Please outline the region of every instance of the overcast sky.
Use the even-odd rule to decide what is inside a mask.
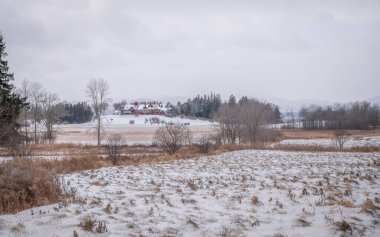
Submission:
[[[6,43],[9,65],[15,76],[17,85],[24,79],[42,83],[47,89],[57,93],[64,99],[72,100],[85,98],[85,86],[91,78],[103,78],[109,82],[111,97],[132,99],[141,97],[176,96],[190,96],[212,92],[220,93],[224,98],[230,94],[263,97],[269,96],[290,99],[304,98],[343,101],[369,98],[380,94],[380,0],[309,1],[305,0],[261,1],[223,1],[139,0],[133,1],[119,0],[67,0],[63,1],[43,0],[0,0],[0,28]]]

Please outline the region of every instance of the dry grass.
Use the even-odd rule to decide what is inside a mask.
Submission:
[[[311,223],[302,218],[300,218],[295,221],[296,222],[296,226],[302,227],[306,227],[311,226]]]
[[[325,206],[330,206],[337,205],[348,208],[355,208],[356,206],[353,202],[345,200],[341,200],[343,201],[326,201],[322,203]]]
[[[93,218],[89,216],[87,216],[80,222],[80,226],[85,230],[89,232],[102,233],[108,232],[106,224],[104,221],[98,221]]]
[[[379,209],[380,208],[376,206],[371,199],[367,199],[360,207],[362,208],[362,210],[368,213],[372,213],[371,214],[375,212],[375,211]]]
[[[188,217],[187,222],[187,223],[192,225],[195,229],[199,229],[199,225],[194,221],[196,220],[194,220],[190,217]]]
[[[260,199],[256,196],[254,196],[251,198],[251,202],[252,204],[257,206],[263,204],[258,200]]]
[[[26,209],[37,206],[45,205],[57,202],[61,195],[60,183],[51,174],[48,169],[40,166],[37,163],[27,159],[15,159],[0,165],[0,213],[14,213]]]
[[[338,221],[334,223],[336,227],[337,230],[345,233],[350,233],[348,234],[352,235],[353,230],[350,224],[344,220],[340,221]]]

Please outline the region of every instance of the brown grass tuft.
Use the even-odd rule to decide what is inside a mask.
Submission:
[[[260,202],[258,197],[257,196],[253,196],[251,199],[251,202],[252,204],[258,206],[256,205],[261,205],[261,202]]]
[[[354,208],[357,206],[352,202],[347,200],[344,200],[340,201],[326,201],[322,204],[325,206],[330,206],[337,205],[342,206],[348,208]]]
[[[337,230],[347,233],[350,233],[352,236],[352,230],[353,232],[351,225],[344,220],[342,221],[338,221],[333,224],[336,226]]]
[[[311,225],[312,224],[304,219],[300,218],[296,220],[296,226],[303,227],[307,227]]]
[[[370,199],[367,199],[361,206],[361,208],[365,211],[369,212],[373,212],[377,209],[379,208],[373,203],[374,202]]]
[[[89,216],[87,216],[80,222],[80,226],[85,230],[89,232],[102,233],[108,232],[106,224],[104,221],[97,221],[93,218]]]

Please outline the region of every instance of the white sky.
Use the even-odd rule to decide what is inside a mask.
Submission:
[[[380,0],[309,1],[305,0],[261,1],[209,1],[153,0],[149,1],[101,0],[67,0],[63,1],[43,0],[30,1],[0,0],[0,29],[5,39],[10,69],[15,73],[17,85],[24,79],[40,82],[48,89],[69,100],[84,99],[86,83],[92,78],[102,77],[109,82],[111,97],[132,99],[142,97],[173,96],[192,96],[210,92],[221,93],[223,97],[233,94],[259,97],[270,96],[291,99],[305,98],[344,101],[369,98],[380,94]]]

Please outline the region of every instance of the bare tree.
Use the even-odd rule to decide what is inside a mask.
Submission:
[[[21,96],[25,97],[30,105],[30,107],[24,109],[21,114],[23,120],[21,124],[25,127],[25,135],[28,139],[28,127],[29,125],[27,121],[30,117],[33,121],[34,127],[34,143],[38,143],[42,140],[46,140],[46,139],[50,142],[52,142],[54,138],[54,134],[53,125],[59,121],[64,112],[64,108],[59,105],[59,97],[55,94],[49,93],[44,90],[41,84],[24,80],[20,88],[18,88],[18,92]],[[45,127],[42,137],[38,135],[38,129]]]
[[[236,143],[236,141],[239,135],[239,129],[240,125],[239,120],[237,115],[238,113],[238,107],[236,106],[231,105],[227,104],[223,104],[219,109],[217,113],[216,114],[216,120],[219,124],[218,128],[220,132],[221,137],[223,141],[223,143]]]
[[[29,143],[29,133],[28,129],[30,125],[28,121],[28,120],[30,117],[30,107],[28,106],[26,107],[24,107],[21,112],[19,118],[20,121],[19,122],[24,129],[25,141],[27,143]],[[31,84],[29,80],[25,80],[25,78],[22,82],[21,86],[18,89],[17,87],[17,92],[21,97],[26,98],[28,102],[30,101],[31,93]]]
[[[264,124],[268,123],[272,115],[272,111],[270,107],[266,104],[253,99],[249,99],[249,101],[245,103],[240,106],[239,115],[238,115],[242,129],[243,134],[242,135],[246,140],[253,144],[258,140],[259,130]],[[261,129],[261,134],[263,131]]]
[[[286,124],[286,128],[290,128],[294,129],[296,127],[295,122],[296,124],[295,115],[295,114],[293,110],[292,109],[286,113],[287,115]]]
[[[334,139],[333,137],[335,143],[339,148],[341,151],[344,147],[344,144],[349,141],[350,137],[350,135],[347,131],[343,130],[336,130],[333,135],[334,135]]]
[[[51,143],[52,143],[55,137],[55,132],[53,128],[53,125],[59,122],[61,117],[64,115],[64,108],[62,104],[59,104],[60,101],[58,96],[56,94],[48,93],[44,93],[42,103],[42,108],[43,116],[42,121],[45,126],[46,131],[45,134],[44,138],[48,140],[50,144]]]
[[[42,107],[43,99],[45,92],[41,84],[33,82],[29,84],[29,93],[28,101],[30,104],[30,108],[31,118],[33,119],[34,129],[34,143],[38,143],[37,130],[39,122],[42,120]]]
[[[178,124],[166,124],[163,126],[158,128],[154,135],[153,142],[159,146],[166,152],[171,155],[177,152],[180,148],[188,143],[190,143],[192,138],[192,134],[188,127],[184,125],[180,124],[176,123]]]
[[[108,136],[106,148],[107,148],[108,154],[113,164],[116,165],[118,160],[121,156],[121,149],[124,145],[125,147],[125,140],[122,135],[123,134],[117,133],[109,136]]]
[[[92,79],[87,85],[87,96],[91,101],[91,105],[94,112],[94,116],[97,123],[95,128],[97,135],[97,145],[101,145],[101,133],[102,127],[101,116],[103,115],[106,108],[110,100],[107,96],[109,91],[109,86],[107,82],[105,80],[101,79]]]

